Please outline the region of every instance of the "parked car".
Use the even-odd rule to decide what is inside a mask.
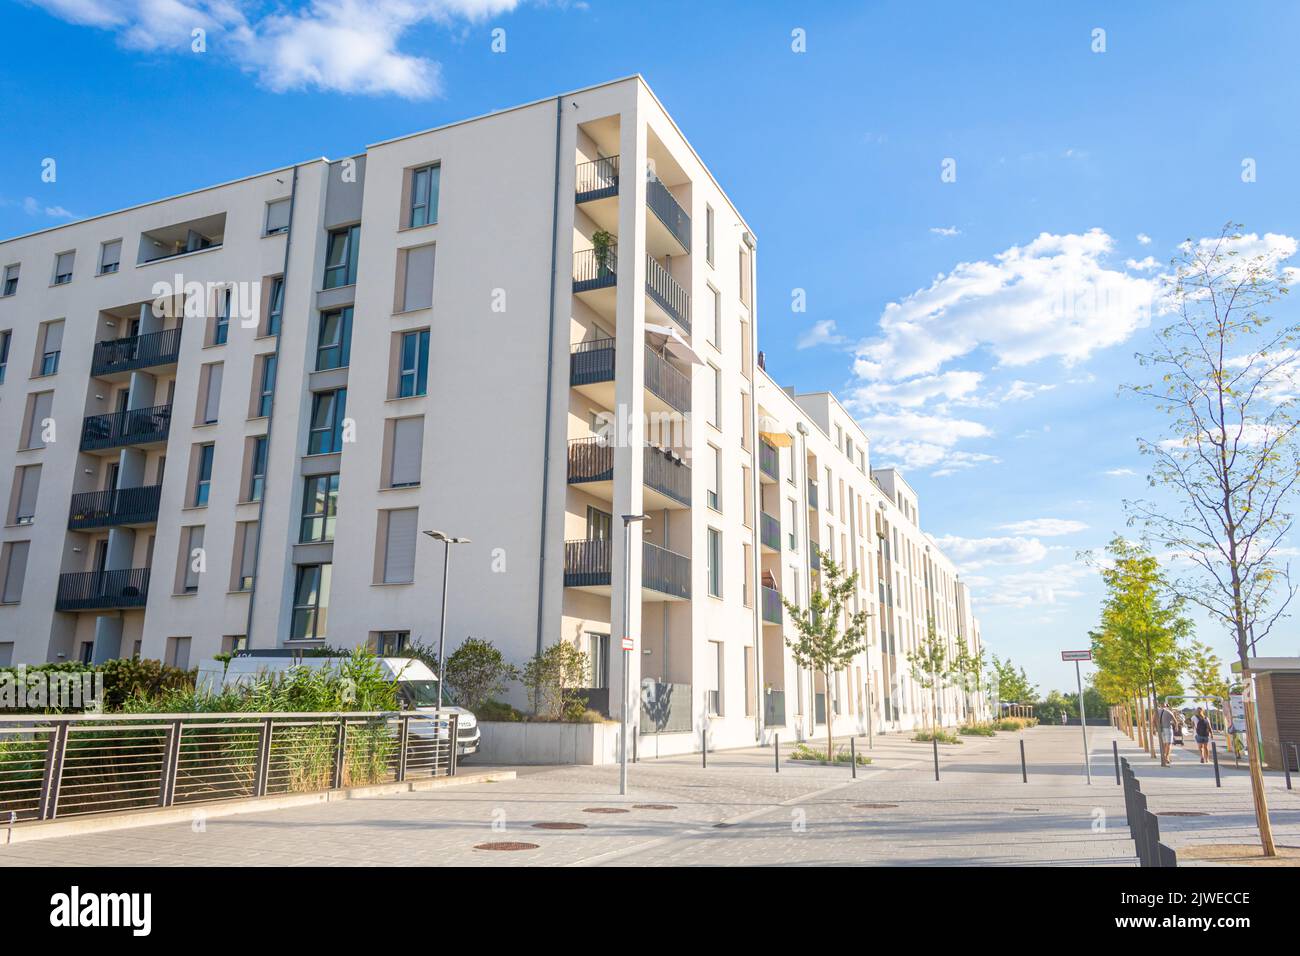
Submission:
[[[458,759],[478,752],[481,737],[476,716],[468,709],[439,702],[438,677],[424,662],[410,658],[381,657],[375,659],[385,676],[396,682],[399,696],[404,707],[431,716],[456,714],[457,718],[457,751]],[[296,666],[320,669],[338,669],[347,659],[339,657],[295,657],[289,653],[242,652],[230,660],[228,665],[215,659],[204,659],[199,665],[196,686],[199,690],[215,691],[254,683],[259,676],[282,673]],[[411,733],[420,734],[420,729],[414,721],[411,726]]]

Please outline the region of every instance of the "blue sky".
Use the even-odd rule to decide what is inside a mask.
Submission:
[[[311,157],[353,154],[370,142],[640,71],[759,234],[760,343],[775,378],[803,389],[833,388],[848,400],[872,436],[875,462],[900,462],[922,497],[922,522],[959,561],[976,590],[986,643],[1025,666],[1043,689],[1073,684],[1059,649],[1084,646],[1100,600],[1095,576],[1074,558],[1124,528],[1120,500],[1145,488],[1134,437],[1156,435],[1158,420],[1115,388],[1138,375],[1131,357],[1149,335],[1142,306],[1180,240],[1211,235],[1232,219],[1273,248],[1294,248],[1300,131],[1294,51],[1300,5],[1214,2],[929,4],[529,3],[510,0],[318,0],[311,5],[195,0],[3,0],[6,29],[0,33],[0,235],[18,234]],[[1267,652],[1297,653],[1294,625],[1286,624]],[[1226,656],[1231,645],[1206,623],[1200,633]],[[57,183],[40,181],[42,158],[58,160]],[[207,51],[191,52],[192,27],[206,28]],[[806,30],[806,53],[791,51],[793,29]],[[505,29],[505,53],[490,50],[495,28]],[[795,289],[806,290],[807,311],[791,311]],[[956,181],[941,181],[944,160],[955,160]],[[1255,182],[1242,182],[1244,159],[1254,160]],[[1093,52],[1095,28],[1105,30],[1105,52]]]

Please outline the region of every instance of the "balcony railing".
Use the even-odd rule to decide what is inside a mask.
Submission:
[[[572,587],[607,586],[611,584],[611,561],[613,541],[604,539],[583,539],[565,542],[564,586]],[[662,548],[648,542],[643,542],[642,569],[642,586],[667,594],[686,599],[690,598],[690,558]]]
[[[807,498],[809,510],[817,510],[819,506],[818,501],[818,485],[810,479],[806,482],[807,488]]]
[[[783,608],[779,591],[765,585],[761,587],[762,597],[762,620],[766,623],[778,625],[782,623],[782,614]]]
[[[689,377],[678,370],[650,346],[646,346],[645,369],[645,384],[648,389],[675,410],[684,414],[689,414],[691,410],[691,385]]]
[[[116,570],[66,573],[60,575],[56,604],[56,611],[70,611],[140,608],[146,605],[150,574],[148,567]]]
[[[818,550],[816,542],[812,542],[809,552],[809,566],[812,571],[819,571],[821,567],[820,551]]]
[[[617,245],[612,245],[603,250],[589,249],[575,253],[573,279],[573,292],[577,293],[615,286],[617,281]]]
[[[641,718],[639,730],[642,735],[679,732],[688,733],[693,732],[692,707],[692,686],[688,684],[664,683],[647,679],[641,686]]]
[[[643,482],[646,486],[671,498],[688,507],[691,503],[691,468],[678,456],[664,449],[654,446],[648,446],[644,449]]]
[[[598,586],[611,584],[611,550],[613,542],[607,539],[584,539],[565,542],[564,586],[569,587]]]
[[[72,496],[68,525],[71,530],[87,529],[132,524],[155,523],[158,517],[161,485],[154,485],[76,494]]]
[[[780,522],[778,518],[765,512],[760,513],[760,539],[763,546],[775,551],[781,551],[781,541]]]
[[[785,692],[781,690],[769,689],[764,696],[764,726],[782,726],[786,723],[785,708]]]
[[[172,405],[155,406],[87,417],[83,421],[80,449],[86,451],[111,448],[126,445],[165,441],[169,432]]]
[[[647,183],[647,206],[660,220],[678,241],[687,254],[691,250],[691,219],[666,186],[657,178],[651,178]]]
[[[613,480],[614,458],[614,446],[601,437],[592,437],[569,441],[568,450],[568,465],[567,474],[569,483],[579,483],[597,481],[609,481]]]
[[[661,264],[651,256],[647,255],[646,264],[646,290],[652,300],[656,302],[689,335],[691,330],[691,317],[690,296]]]
[[[182,329],[177,327],[147,334],[98,342],[95,346],[92,361],[92,375],[101,375],[175,363],[179,357]]]
[[[619,156],[611,156],[577,165],[576,173],[576,202],[581,203],[617,195],[619,182]]]
[[[688,600],[691,595],[691,563],[689,557],[670,551],[648,542],[643,542],[642,569],[642,586],[667,594]]]
[[[765,439],[759,439],[759,465],[761,473],[775,481],[780,477],[779,455],[777,449]]]
[[[615,379],[615,340],[611,338],[602,338],[575,344],[571,350],[571,386],[578,386],[610,381]]]

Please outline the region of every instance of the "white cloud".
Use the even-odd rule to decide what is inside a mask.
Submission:
[[[1156,269],[1159,264],[1154,257],[1149,255],[1139,260],[1131,258],[1127,259],[1125,263],[1126,268],[1131,271],[1150,271]]]
[[[905,409],[874,411],[857,419],[872,440],[873,465],[896,465],[908,470],[934,469],[933,476],[942,476],[981,464],[999,461],[994,455],[954,450],[953,446],[960,440],[987,437],[991,432],[981,423],[940,414],[927,414]]]
[[[962,234],[961,230],[955,226],[949,227],[931,227],[929,231],[934,234],[945,237],[950,237]]]
[[[1087,529],[1089,525],[1076,520],[1052,518],[1038,518],[1005,524],[998,526],[1000,530],[1005,530],[1017,535],[1023,535],[1033,537],[1048,537],[1061,536],[1078,533]]]
[[[28,196],[20,200],[12,200],[0,197],[0,206],[20,208],[23,212],[30,216],[42,216],[60,219],[73,219],[78,218],[76,214],[60,205],[45,205],[34,197]]]
[[[1056,385],[1035,383],[1015,379],[1000,396],[1000,401],[1006,402],[1027,400],[1043,392],[1052,390]]]
[[[832,345],[841,344],[846,340],[836,332],[836,324],[834,320],[820,320],[804,333],[798,341],[797,348],[801,350],[822,345]]]
[[[1126,477],[1136,474],[1134,470],[1124,467],[1104,471],[1104,474],[1112,477]]]
[[[1093,574],[1092,569],[1079,563],[1060,563],[1044,569],[1026,570],[994,577],[979,575],[962,576],[975,591],[979,604],[984,606],[1033,607],[1058,604],[1062,601],[1082,596],[1084,592],[1079,587],[1079,582]]]
[[[394,94],[416,100],[441,94],[440,64],[425,56],[400,50],[405,33],[424,22],[445,25],[478,21],[514,9],[519,0],[313,0],[299,7],[277,6],[269,8],[252,0],[31,0],[55,16],[72,23],[113,31],[123,46],[134,49],[191,54],[191,33],[196,27],[206,31],[209,52],[225,51],[265,87],[277,92],[306,89],[363,94]]]
[[[1048,553],[1048,548],[1035,538],[1020,536],[973,538],[948,535],[934,538],[940,548],[964,573],[989,566],[998,566],[1032,564],[1044,559]]]
[[[877,382],[858,388],[850,397],[850,401],[863,408],[891,404],[909,408],[918,407],[934,399],[955,400],[971,397],[976,391],[983,377],[981,373],[973,371],[953,370],[938,375],[920,376],[898,383]]]
[[[1208,264],[1216,255],[1224,258],[1213,267],[1215,272],[1222,271],[1227,266],[1225,274],[1236,281],[1246,277],[1249,269],[1260,269],[1266,274],[1276,274],[1287,277],[1298,271],[1293,269],[1278,269],[1280,263],[1294,256],[1298,246],[1296,238],[1282,234],[1266,233],[1262,237],[1254,233],[1222,237],[1206,237],[1195,242],[1187,241],[1179,245],[1180,250]]]
[[[1143,245],[1148,245],[1153,241],[1149,235],[1140,232],[1135,236],[1138,242]]]

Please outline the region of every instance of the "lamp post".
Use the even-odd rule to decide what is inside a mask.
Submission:
[[[622,515],[624,530],[625,557],[624,566],[622,652],[622,709],[620,759],[620,795],[627,795],[628,751],[630,720],[630,661],[632,650],[630,606],[630,592],[631,580],[630,569],[631,547],[630,529],[632,524],[649,520],[650,516],[645,514]]]
[[[422,533],[444,543],[444,566],[441,616],[438,649],[438,683],[439,695],[438,704],[440,709],[443,703],[443,689],[445,681],[445,637],[448,599],[449,559],[451,545],[471,543],[469,538],[454,537],[438,530],[426,530]]]

